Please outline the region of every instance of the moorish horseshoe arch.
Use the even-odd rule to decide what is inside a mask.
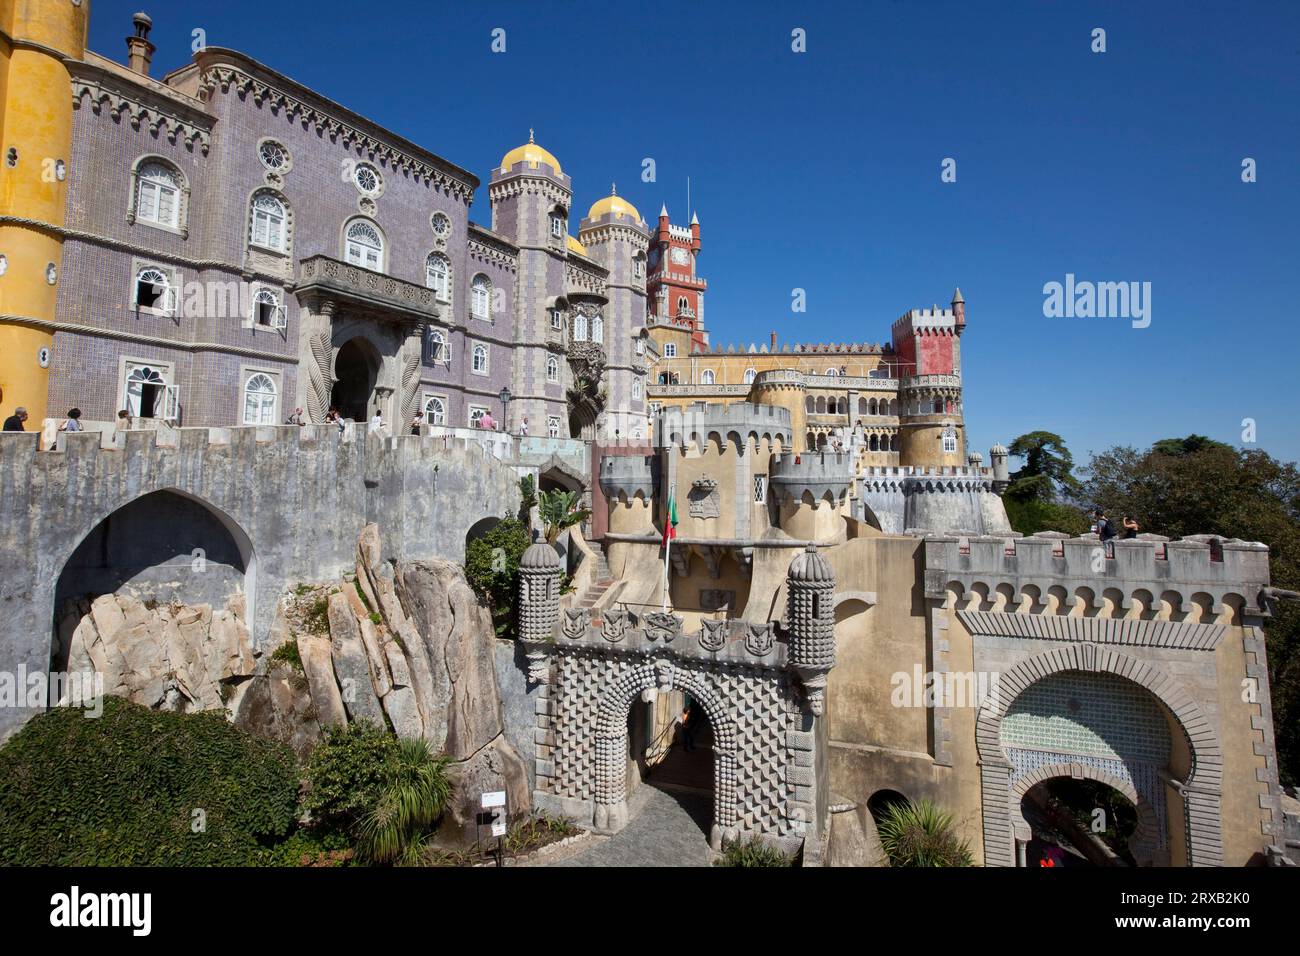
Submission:
[[[1011,803],[1013,766],[1001,746],[1001,724],[1010,706],[1030,685],[1060,672],[1075,671],[1112,674],[1137,684],[1155,696],[1173,716],[1188,743],[1191,756],[1191,769],[1185,782],[1173,781],[1183,798],[1188,862],[1193,866],[1218,866],[1222,864],[1222,831],[1221,812],[1222,752],[1218,737],[1198,705],[1174,680],[1138,659],[1096,644],[1074,643],[1022,660],[999,678],[998,688],[1009,692],[995,694],[980,708],[976,724],[976,740],[980,764],[985,866],[1016,866],[1014,828]]]
[[[595,826],[616,831],[627,822],[626,785],[629,740],[627,721],[633,699],[646,689],[681,690],[691,694],[704,710],[714,734],[714,813],[709,842],[718,849],[723,838],[734,834],[739,816],[736,756],[736,726],[721,702],[721,695],[698,674],[667,662],[646,663],[634,667],[615,681],[601,696],[597,708],[595,777]]]
[[[1011,818],[1016,838],[1027,842],[1031,834],[1030,828],[1021,811],[1021,800],[1035,785],[1057,778],[1089,779],[1106,785],[1120,793],[1133,804],[1137,813],[1137,825],[1128,846],[1139,866],[1167,864],[1167,852],[1159,849],[1159,824],[1156,812],[1146,799],[1141,796],[1131,782],[1077,762],[1062,762],[1037,768],[1017,780],[1012,789]]]

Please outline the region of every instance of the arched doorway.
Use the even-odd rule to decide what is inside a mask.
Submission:
[[[342,416],[360,422],[367,421],[372,413],[371,403],[380,365],[378,355],[370,344],[359,338],[353,338],[344,344],[339,350],[334,363],[335,382],[331,392],[331,405],[339,410]]]
[[[1154,812],[1122,781],[1113,778],[1108,782],[1089,776],[1072,776],[1067,773],[1017,785],[1016,792],[1020,797],[1019,814],[1029,832],[1029,839],[1023,842],[1021,865],[1032,867],[1131,866],[1151,862],[1157,840],[1154,830]]]
[[[628,768],[627,793],[632,795],[643,785],[659,790],[671,797],[699,828],[701,841],[709,838],[713,820],[714,736],[706,711],[688,692],[680,690],[662,692],[647,690],[634,700],[628,714]]]
[[[173,488],[151,492],[120,507],[97,524],[78,545],[64,565],[56,582],[51,660],[52,670],[64,671],[69,647],[59,634],[69,614],[78,615],[80,604],[107,594],[126,592],[146,606],[161,604],[207,604],[220,609],[232,596],[243,594],[246,623],[255,620],[256,561],[250,538],[232,518],[204,501]]]

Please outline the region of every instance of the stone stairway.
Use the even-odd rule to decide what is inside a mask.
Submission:
[[[596,551],[596,565],[593,583],[587,587],[579,603],[579,607],[589,609],[593,607],[606,592],[614,582],[610,569],[602,552]]]

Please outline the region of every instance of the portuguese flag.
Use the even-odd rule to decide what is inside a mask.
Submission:
[[[675,528],[678,523],[678,519],[675,498],[675,491],[670,490],[664,531],[663,546],[668,548],[668,543],[676,537],[676,533]]]

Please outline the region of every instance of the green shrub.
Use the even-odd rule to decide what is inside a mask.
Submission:
[[[714,865],[728,867],[789,867],[793,865],[792,859],[778,849],[754,836],[745,842],[735,841],[725,847],[722,857],[714,861]]]
[[[465,569],[467,578],[472,587],[489,601],[493,617],[495,631],[498,636],[514,636],[516,620],[515,609],[519,584],[518,570],[520,558],[531,542],[529,532],[522,522],[506,517],[484,535],[469,542],[466,549]]]
[[[304,671],[299,649],[296,638],[290,638],[278,647],[271,655],[271,661],[286,663],[299,672]]]
[[[314,601],[304,617],[304,624],[311,633],[318,634],[329,634],[329,622],[328,618],[329,600],[327,596],[320,596]]]
[[[371,863],[418,863],[427,837],[450,799],[452,788],[447,769],[452,760],[444,755],[435,756],[424,739],[399,739],[385,769],[385,778],[377,799],[357,825],[358,848],[361,859]]]
[[[90,719],[81,708],[56,708],[33,719],[0,750],[0,865],[158,865],[181,866],[249,865],[293,829],[299,777],[292,753],[285,745],[247,735],[233,727],[220,712],[184,714],[153,711],[117,697],[106,697],[102,716]]]
[[[952,814],[939,810],[930,800],[922,800],[915,803],[903,802],[890,804],[876,821],[882,845],[893,867],[942,867],[971,866],[972,858],[968,845],[956,836]]]
[[[334,867],[348,865],[356,856],[345,835],[334,833],[321,833],[307,829],[298,829],[285,840],[270,848],[262,850],[258,855],[257,865],[273,867]]]
[[[309,813],[315,827],[324,832],[351,830],[377,801],[386,778],[386,769],[396,750],[397,740],[387,729],[366,721],[359,721],[340,728],[327,728],[324,738],[312,753],[307,766],[308,790],[303,800],[303,809]]]

